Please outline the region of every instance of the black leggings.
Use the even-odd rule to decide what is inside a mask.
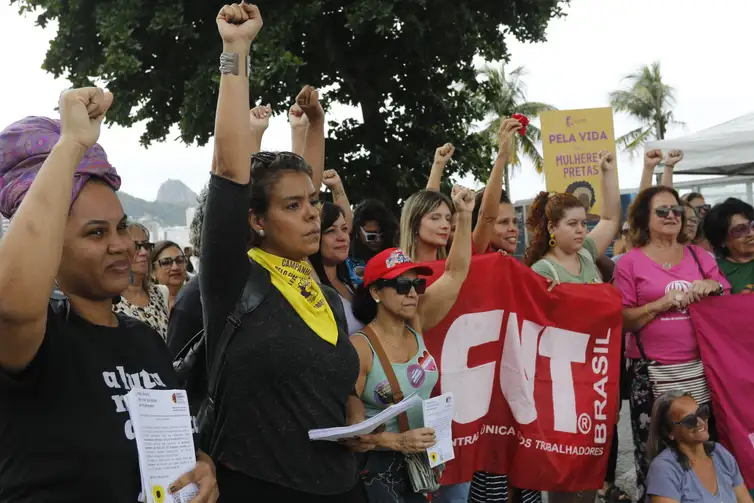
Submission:
[[[607,470],[605,478],[605,483],[614,484],[616,479],[617,463],[619,451],[618,423],[615,424],[614,429],[611,447],[607,465]]]
[[[218,463],[216,476],[220,493],[219,503],[262,503],[275,502],[279,503],[288,502],[327,503],[366,503],[362,485],[359,481],[352,490],[338,495],[317,495],[294,490],[289,488],[250,477],[241,472],[229,469]]]

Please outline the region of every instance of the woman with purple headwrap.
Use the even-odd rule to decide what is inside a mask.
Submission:
[[[97,141],[104,115],[112,102],[112,95],[96,88],[69,90],[60,96],[61,121],[38,117],[25,118],[0,132],[0,212],[12,220],[7,233],[0,243],[0,461],[0,500],[4,502],[101,500],[111,502],[135,503],[142,488],[136,445],[124,397],[131,388],[176,388],[170,357],[159,335],[140,321],[112,311],[113,300],[128,287],[130,263],[136,249],[128,233],[125,213],[116,195],[120,180]],[[194,481],[201,486],[197,502],[215,502],[218,494],[211,459],[199,452],[196,468],[173,484],[171,493]]]

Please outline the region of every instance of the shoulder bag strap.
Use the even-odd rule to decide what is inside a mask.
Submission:
[[[373,348],[382,366],[391,388],[394,404],[403,400],[404,396],[399,384],[391,363],[379,339],[374,331],[368,325],[362,329],[362,333],[367,337]],[[399,427],[401,432],[405,432],[410,429],[407,414],[404,412],[398,416]]]
[[[695,251],[693,247],[693,245],[689,245],[688,248],[692,256],[698,267],[700,273],[703,279],[708,279],[705,274],[701,264]]]
[[[224,363],[225,352],[235,332],[241,324],[241,317],[255,310],[264,299],[270,287],[269,273],[251,260],[250,269],[244,289],[232,313],[227,316],[225,325],[216,345],[210,356],[209,345],[205,343],[208,366],[208,397],[214,406],[217,389]]]

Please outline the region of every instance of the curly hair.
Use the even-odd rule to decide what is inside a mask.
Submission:
[[[651,216],[651,202],[656,195],[663,193],[671,194],[676,199],[678,206],[682,205],[681,200],[676,190],[670,187],[659,185],[646,188],[638,194],[630,206],[628,211],[629,233],[629,239],[634,247],[642,247],[649,243],[651,238],[649,228],[649,224]],[[681,211],[681,228],[677,240],[680,244],[684,244],[689,241],[685,235],[686,219],[685,211]]]
[[[525,253],[524,260],[525,265],[531,266],[542,258],[548,251],[550,247],[549,243],[550,239],[549,235],[548,224],[552,223],[555,227],[565,215],[566,211],[573,208],[581,208],[587,210],[585,204],[578,198],[572,194],[566,193],[556,193],[540,192],[529,207],[528,217],[526,221],[526,227],[530,234],[530,241]]]
[[[704,231],[711,245],[718,254],[724,256],[728,256],[730,252],[729,248],[727,247],[728,231],[732,217],[736,215],[742,215],[749,220],[754,220],[754,207],[751,205],[737,198],[728,198],[725,201],[714,206],[706,216],[704,220]]]

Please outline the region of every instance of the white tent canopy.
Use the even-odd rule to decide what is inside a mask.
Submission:
[[[702,175],[754,175],[754,112],[724,123],[680,138],[655,141],[646,144],[645,150],[659,148],[665,153],[670,150],[679,149],[684,152],[684,159],[674,168],[674,173]]]

